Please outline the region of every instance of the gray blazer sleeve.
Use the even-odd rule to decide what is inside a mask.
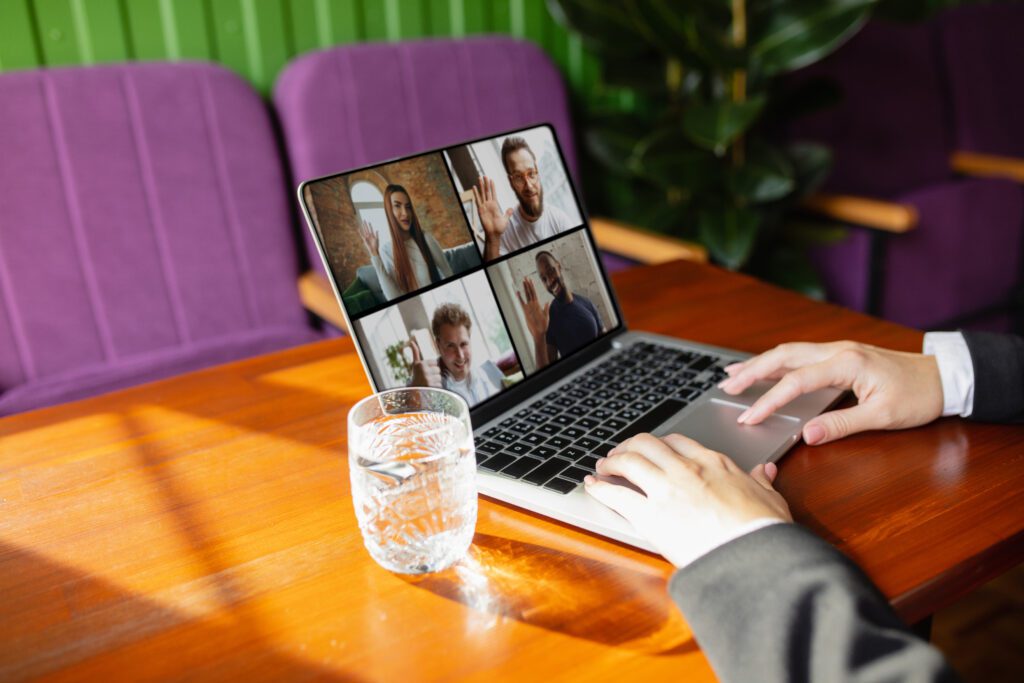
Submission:
[[[962,331],[970,353],[974,372],[974,404],[970,419],[991,422],[1024,422],[1024,340],[1017,336],[984,332]]]
[[[957,676],[935,648],[910,633],[866,576],[839,551],[796,524],[775,524],[729,542],[675,573],[669,584],[670,593],[691,626],[697,640],[720,679],[726,683],[740,682],[943,681],[957,681]]]

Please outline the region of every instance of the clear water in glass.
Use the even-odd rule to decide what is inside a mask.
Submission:
[[[473,537],[477,514],[474,449],[468,407],[462,398],[453,393],[437,389],[408,388],[389,391],[363,399],[349,414],[349,463],[354,506],[365,546],[375,561],[388,570],[401,573],[421,573],[442,570],[466,554]]]

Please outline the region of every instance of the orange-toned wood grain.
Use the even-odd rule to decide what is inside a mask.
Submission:
[[[621,678],[714,680],[711,671],[665,591],[668,563],[649,555],[498,503],[483,501],[471,555],[452,570],[422,577],[399,577],[377,567],[363,550],[350,501],[344,435],[346,408],[370,391],[348,339],[315,344],[76,403],[0,420],[0,680],[163,679],[494,680],[600,680]],[[1020,446],[1024,429],[947,420],[910,432],[863,435],[821,448],[798,447],[782,461],[779,484],[799,520],[848,552],[861,564],[912,621],[954,600],[1024,556],[1024,479]],[[630,326],[756,351],[793,338],[822,340],[846,337],[910,350],[920,346],[920,333],[824,305],[706,266],[680,262],[621,273],[616,279]]]

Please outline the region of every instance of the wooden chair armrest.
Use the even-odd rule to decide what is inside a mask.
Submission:
[[[905,233],[915,228],[920,218],[914,206],[855,196],[817,193],[804,200],[802,207],[831,219],[864,227],[894,233]]]
[[[969,176],[1006,178],[1024,184],[1024,159],[1012,157],[982,154],[964,151],[954,151],[950,158],[950,165],[955,172]]]
[[[599,247],[605,250],[645,264],[655,264],[680,259],[703,263],[708,261],[707,249],[701,245],[647,231],[640,228],[608,219],[597,217],[591,217],[591,225]]]
[[[301,302],[305,308],[327,322],[335,326],[339,329],[347,331],[347,327],[340,307],[329,282],[323,274],[314,270],[310,270],[301,275],[298,280],[298,286]]]

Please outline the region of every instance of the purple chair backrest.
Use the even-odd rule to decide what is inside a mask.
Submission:
[[[295,182],[367,165],[535,123],[553,123],[573,174],[578,177],[567,99],[561,76],[546,55],[531,43],[503,37],[484,37],[455,40],[435,40],[337,47],[305,55],[292,62],[279,76],[274,93],[274,102],[282,125]],[[322,270],[320,258],[307,235],[310,262]]]
[[[831,146],[834,153],[833,170],[825,190],[879,197],[890,197],[950,177],[949,159],[952,143],[949,127],[949,118],[933,24],[897,24],[874,20],[830,57],[793,75],[791,85],[819,76],[834,79],[842,89],[844,98],[838,105],[793,122],[786,133],[789,138],[821,141]]]
[[[310,329],[294,284],[298,269],[292,205],[267,107],[246,83],[223,68],[202,64],[137,64],[132,65],[12,72],[0,77],[0,391],[58,377],[130,368],[116,384],[130,384],[131,372],[159,359],[179,371],[203,364],[191,362],[189,352],[206,353],[205,364],[243,355],[243,346],[254,351],[253,334],[271,331]]]
[[[953,112],[957,148],[961,150],[1024,158],[1024,132],[1020,123],[1024,120],[1024,3],[970,5],[956,8],[943,14],[939,22],[946,61]]]

